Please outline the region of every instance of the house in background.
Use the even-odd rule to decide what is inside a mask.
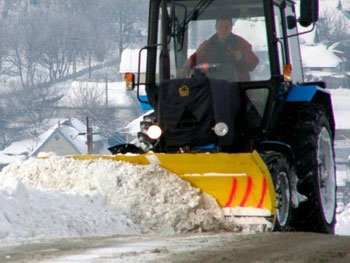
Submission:
[[[140,49],[125,49],[122,53],[120,64],[119,72],[125,79],[125,73],[131,73],[135,74],[135,81],[137,81],[138,73],[140,67],[139,83],[145,83],[146,67],[146,58],[147,54],[146,49],[142,51],[140,56]],[[144,85],[140,85],[139,89],[140,100],[147,102],[148,100],[145,89]],[[151,110],[153,108],[147,103],[139,102],[140,108],[143,111]],[[125,89],[128,89],[126,83],[125,85]]]
[[[35,138],[14,142],[0,152],[0,171],[4,166],[17,161],[23,161],[31,157],[35,157],[44,152],[59,156],[82,154],[88,154],[87,135],[86,137],[87,129],[86,125],[77,119],[73,118],[69,119],[57,120],[57,124],[52,126],[52,120],[47,120],[51,128],[44,133]],[[96,133],[92,135],[93,154],[109,154],[107,139]],[[43,123],[43,126],[48,125]]]
[[[86,125],[81,122],[77,119],[72,118],[61,121],[56,125],[42,135],[42,139],[40,144],[33,150],[30,156],[34,157],[38,156],[42,152],[50,152],[60,156],[79,154],[88,154],[87,137],[87,129]],[[104,154],[108,153],[107,149],[106,140],[98,134],[96,134],[92,136],[93,138],[93,154]]]
[[[119,70],[119,73],[123,75],[123,77],[125,73],[132,73],[136,74],[138,73],[139,61],[139,55],[140,49],[126,49],[122,52]],[[146,64],[146,59],[147,53],[144,49],[141,54],[140,61],[140,82],[144,82],[145,80]]]
[[[332,89],[342,87],[349,87],[349,80],[347,74],[347,59],[339,56],[335,51],[327,47],[324,45],[321,44],[317,45],[301,45],[302,64],[304,73],[305,81],[309,82],[320,81],[324,81],[327,85],[328,88]]]
[[[345,72],[345,66],[344,61],[325,46],[323,45],[318,45],[312,46],[306,45],[302,45],[301,48],[303,68],[305,73],[311,72],[312,71],[316,71],[332,73],[339,74]]]

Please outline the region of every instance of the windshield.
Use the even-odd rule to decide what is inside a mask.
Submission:
[[[200,1],[169,1],[167,8],[167,27],[161,26],[161,19],[159,23],[160,32],[158,42],[161,43],[162,33],[167,34],[167,49],[169,50],[170,78],[184,78],[199,75],[205,75],[211,78],[223,79],[231,82],[268,80],[271,76],[267,48],[267,39],[263,4],[262,0],[235,1],[221,0],[213,1],[204,0]],[[158,53],[161,54],[161,46]]]

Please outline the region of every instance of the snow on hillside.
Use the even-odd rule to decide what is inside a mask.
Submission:
[[[92,97],[97,99],[101,104],[108,100],[108,105],[112,107],[130,107],[134,106],[134,102],[131,98],[130,93],[126,90],[124,81],[118,82],[105,82],[73,81],[70,87],[64,97],[60,100],[59,105],[62,106],[68,106],[72,105],[79,104],[81,99],[88,99]]]

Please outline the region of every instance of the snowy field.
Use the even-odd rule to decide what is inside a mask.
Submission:
[[[0,174],[0,245],[15,244],[23,240],[32,239],[44,239],[65,237],[108,236],[122,234],[168,234],[224,230],[235,231],[234,221],[228,223],[224,218],[222,209],[208,196],[193,188],[186,182],[166,171],[154,166],[140,166],[127,163],[103,160],[85,161],[77,161],[60,157],[53,157],[48,160],[33,159],[15,162],[4,168]],[[337,126],[350,127],[350,121],[348,115],[350,91],[346,90],[332,91]],[[336,235],[350,235],[350,206],[337,216]]]

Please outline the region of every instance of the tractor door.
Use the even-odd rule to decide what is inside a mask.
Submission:
[[[279,64],[279,68],[280,72],[286,74],[285,80],[296,83],[303,83],[303,77],[301,60],[300,51],[300,47],[297,29],[296,25],[294,23],[296,15],[294,5],[292,2],[281,0],[277,1],[274,1],[274,19],[278,56]],[[286,72],[286,70],[290,70],[291,68],[291,72]]]

